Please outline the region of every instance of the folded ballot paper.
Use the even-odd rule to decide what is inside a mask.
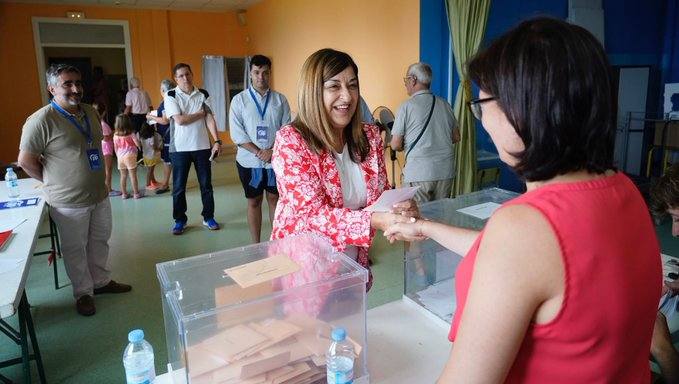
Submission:
[[[364,209],[365,211],[378,212],[389,212],[394,204],[411,199],[412,199],[419,188],[419,185],[414,187],[408,187],[388,190],[382,193],[382,194],[376,202]]]
[[[211,384],[215,383],[226,384],[305,384],[326,382],[325,353],[332,342],[330,336],[332,325],[317,319],[299,315],[290,315],[284,318],[268,318],[258,321],[248,321],[223,330],[189,347],[186,355],[190,369],[190,383],[195,384]],[[352,339],[347,338],[353,345],[357,356],[361,354],[362,346]]]

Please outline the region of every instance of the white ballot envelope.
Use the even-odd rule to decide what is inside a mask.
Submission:
[[[152,125],[156,124],[156,121],[152,119],[147,119],[147,123],[150,125]],[[158,114],[157,110],[151,110],[149,113],[154,116],[158,116]]]
[[[377,201],[364,209],[365,211],[378,212],[389,212],[394,204],[407,200],[412,199],[419,188],[419,185],[414,187],[408,187],[384,191]]]
[[[487,202],[459,209],[457,211],[464,214],[470,215],[483,220],[487,219],[502,205],[494,202]]]

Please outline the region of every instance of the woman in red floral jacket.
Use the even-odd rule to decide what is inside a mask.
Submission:
[[[361,209],[376,201],[384,190],[389,188],[384,160],[382,139],[376,126],[362,123],[358,109],[359,95],[358,67],[348,54],[330,49],[322,49],[311,55],[303,65],[299,89],[299,114],[291,124],[283,127],[277,132],[272,158],[279,194],[279,202],[276,209],[271,239],[278,239],[301,232],[315,233],[328,238],[336,250],[354,257],[361,265],[368,268],[368,250],[376,229],[384,230],[391,222],[406,220],[406,217],[418,215],[416,204],[410,201],[401,203],[394,207],[393,213],[368,212]],[[368,289],[373,281],[370,274]]]

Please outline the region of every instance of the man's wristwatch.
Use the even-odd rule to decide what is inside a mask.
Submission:
[[[219,144],[221,147],[222,143],[222,140],[220,139],[214,141],[215,144]]]

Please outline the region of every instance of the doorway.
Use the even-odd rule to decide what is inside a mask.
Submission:
[[[32,17],[39,80],[41,84],[45,84],[45,72],[49,65],[56,63],[71,64],[81,71],[84,89],[83,102],[88,103],[97,102],[107,104],[108,121],[124,107],[124,97],[127,90],[127,79],[133,75],[128,22],[119,20],[76,20],[64,18],[50,18]],[[40,86],[44,104],[50,100],[45,86]]]
[[[115,48],[80,48],[58,47],[45,47],[44,52],[46,66],[59,63],[72,65],[81,71],[84,91],[83,102],[89,104],[97,103],[107,105],[107,121],[110,125],[112,118],[124,109],[124,100],[127,89],[127,77],[125,63],[125,53],[123,49]]]

